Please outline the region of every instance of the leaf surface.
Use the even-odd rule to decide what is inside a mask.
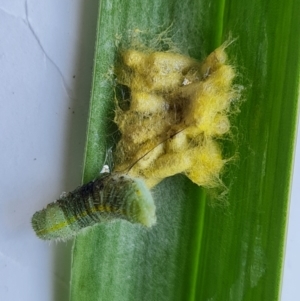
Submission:
[[[102,167],[107,149],[114,142],[111,134],[115,129],[112,123],[114,102],[114,84],[109,75],[116,61],[118,41],[129,36],[136,29],[149,32],[154,35],[172,23],[173,41],[192,57],[202,59],[230,36],[238,39],[228,49],[229,57],[237,67],[240,84],[246,87],[241,112],[235,119],[235,137],[239,158],[228,169],[226,182],[229,186],[228,206],[212,206],[207,202],[205,192],[180,175],[165,180],[154,189],[158,220],[157,226],[149,230],[122,221],[100,225],[77,237],[74,245],[72,266],[71,301],[122,300],[195,300],[216,301],[279,300],[284,249],[295,132],[298,108],[300,21],[298,14],[300,10],[300,0],[263,1],[259,0],[244,2],[239,1],[177,0],[163,1],[103,0],[100,5],[88,133],[84,177],[84,182],[93,179]]]

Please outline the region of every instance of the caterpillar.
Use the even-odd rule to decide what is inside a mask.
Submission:
[[[124,219],[134,223],[139,223],[149,228],[156,223],[155,206],[152,196],[142,179],[134,178],[124,174],[104,172],[99,175],[96,179],[87,183],[71,192],[63,194],[57,201],[50,204],[44,209],[35,213],[32,218],[32,226],[37,236],[44,240],[66,240],[76,235],[84,229],[99,223],[115,219]]]

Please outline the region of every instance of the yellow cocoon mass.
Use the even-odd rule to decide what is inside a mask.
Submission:
[[[130,106],[126,110],[119,107],[116,110],[115,121],[121,133],[121,137],[116,149],[116,162],[115,171],[127,171],[130,176],[143,178],[150,189],[165,178],[182,172],[195,183],[207,187],[218,187],[221,183],[220,176],[228,159],[223,158],[220,142],[222,137],[230,132],[230,118],[232,103],[237,94],[233,87],[233,82],[236,74],[234,68],[228,63],[225,49],[228,44],[224,44],[209,55],[202,63],[192,58],[177,53],[152,51],[144,52],[134,49],[122,50],[121,55],[121,63],[116,70],[117,79],[119,83],[128,87],[130,92]]]

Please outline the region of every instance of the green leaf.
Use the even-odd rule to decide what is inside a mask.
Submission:
[[[300,0],[263,1],[259,0],[244,2],[238,0],[226,1],[192,0],[182,1],[102,0],[100,6],[94,72],[86,153],[84,181],[90,180],[96,176],[103,165],[106,149],[112,145],[114,90],[113,82],[108,75],[116,62],[118,38],[126,38],[136,28],[154,35],[172,23],[173,40],[191,56],[200,59],[220,45],[230,36],[239,39],[228,48],[229,56],[237,67],[240,77],[239,82],[247,88],[244,94],[245,101],[235,122],[239,158],[228,170],[226,182],[230,183],[228,206],[212,206],[207,202],[205,192],[191,183],[181,175],[165,180],[154,189],[153,194],[156,202],[158,219],[157,226],[149,230],[124,222],[99,225],[76,239],[73,252],[71,291],[71,301],[117,300],[212,300],[216,301],[279,300],[290,186],[291,168],[293,156],[299,79],[300,20],[298,14],[300,10]]]

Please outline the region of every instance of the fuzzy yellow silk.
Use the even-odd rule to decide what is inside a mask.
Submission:
[[[196,184],[207,187],[215,187],[221,185],[220,175],[227,159],[222,156],[222,150],[219,142],[221,137],[230,131],[230,122],[228,117],[231,113],[231,104],[238,94],[233,87],[233,81],[235,77],[235,70],[228,62],[225,50],[229,43],[225,43],[213,52],[201,63],[189,57],[174,52],[145,52],[134,49],[125,50],[121,52],[122,61],[121,66],[117,68],[117,78],[120,83],[127,86],[131,93],[129,109],[117,108],[115,119],[121,133],[122,137],[117,146],[116,154],[117,160],[115,171],[122,171],[129,167],[129,175],[143,178],[150,189],[166,177],[180,173],[184,173]]]

